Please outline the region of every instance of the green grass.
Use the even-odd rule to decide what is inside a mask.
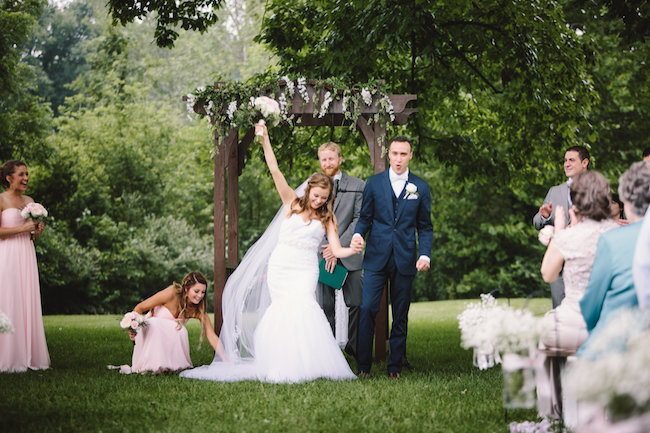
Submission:
[[[130,364],[132,344],[118,325],[119,316],[45,316],[44,323],[52,364],[50,370],[10,374],[0,373],[0,432],[358,432],[508,432],[502,405],[502,380],[499,366],[483,372],[472,366],[471,352],[461,349],[456,317],[464,308],[466,301],[443,301],[411,304],[407,355],[417,372],[405,372],[399,382],[386,379],[386,364],[373,365],[373,379],[339,382],[321,380],[303,384],[279,385],[254,382],[222,383],[182,379],[176,374],[160,375],[122,375],[105,367],[109,364]],[[213,354],[209,343],[197,351],[199,330],[197,320],[188,324],[193,365],[209,364]],[[536,410],[510,410],[507,421],[536,420]],[[535,299],[527,306],[539,315],[551,307],[549,299]],[[512,300],[513,306],[522,306],[524,300]]]

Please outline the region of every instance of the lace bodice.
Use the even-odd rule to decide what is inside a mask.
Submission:
[[[283,221],[280,229],[278,241],[279,244],[284,244],[303,249],[308,249],[316,251],[322,240],[325,233],[322,223],[318,220],[312,220],[308,222],[304,221],[301,215],[297,214],[293,214]]]
[[[562,274],[565,286],[565,294],[567,301],[578,303],[584,293],[588,281],[595,255],[599,236],[606,231],[619,226],[610,219],[599,221],[585,219],[574,226],[557,232],[553,240],[553,245],[564,255],[565,262]]]

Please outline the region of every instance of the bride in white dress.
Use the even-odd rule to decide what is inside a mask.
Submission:
[[[181,377],[220,381],[256,380],[278,383],[294,383],[323,378],[339,380],[356,378],[334,338],[329,324],[315,297],[319,271],[317,252],[325,232],[336,257],[347,257],[361,252],[364,243],[360,238],[348,248],[341,247],[336,229],[337,225],[332,211],[333,185],[330,177],[319,173],[313,175],[307,182],[304,194],[301,198],[288,184],[280,171],[264,125],[256,125],[256,133],[262,134],[265,159],[284,205],[279,214],[264,235],[248,252],[235,272],[229,279],[224,292],[222,305],[224,320],[220,337],[225,349],[227,360],[222,360],[217,353],[212,364],[181,372]]]

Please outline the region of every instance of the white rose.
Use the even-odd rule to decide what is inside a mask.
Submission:
[[[417,186],[412,183],[408,183],[406,186],[406,191],[410,194],[416,193],[417,191]]]

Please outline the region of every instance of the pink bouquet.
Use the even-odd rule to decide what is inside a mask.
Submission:
[[[48,216],[48,212],[41,204],[32,202],[29,203],[22,209],[21,214],[24,219],[31,219],[37,223],[44,222]]]
[[[132,311],[125,314],[120,323],[121,328],[125,330],[132,330],[136,333],[140,327],[141,328],[146,327],[148,324],[142,315],[133,311]]]

